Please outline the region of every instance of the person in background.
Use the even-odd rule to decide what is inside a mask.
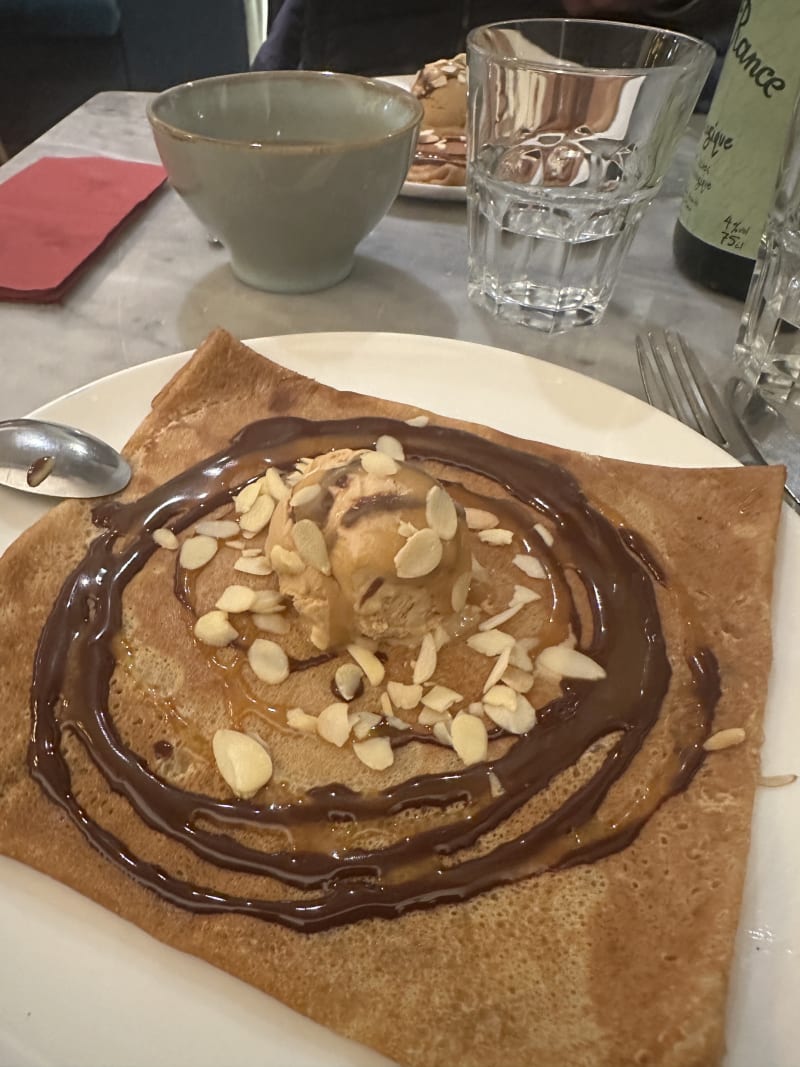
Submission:
[[[640,22],[685,32],[706,39],[716,48],[720,60],[726,49],[740,0],[543,0],[333,0],[279,0],[268,36],[252,63],[255,70],[292,69],[331,70],[367,75],[412,73],[434,59],[448,57],[464,50],[467,32],[475,26],[508,19],[532,17],[558,17],[605,18]],[[714,70],[697,107],[706,110],[716,79]]]

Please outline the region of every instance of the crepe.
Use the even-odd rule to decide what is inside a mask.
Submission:
[[[393,919],[369,918],[308,934],[244,914],[199,914],[171,904],[99,854],[31,777],[25,758],[31,729],[31,668],[40,635],[65,579],[96,535],[87,504],[63,503],[17,541],[0,561],[1,621],[10,636],[0,650],[4,747],[0,753],[0,850],[57,878],[174,946],[210,961],[331,1028],[413,1067],[513,1065],[618,1067],[622,1064],[710,1065],[722,1057],[725,998],[745,868],[770,654],[770,594],[783,473],[778,469],[669,470],[575,454],[431,414],[430,425],[471,430],[484,440],[550,460],[572,473],[601,515],[637,534],[633,547],[666,575],[666,585],[653,581],[673,669],[664,721],[678,725],[688,690],[683,619],[689,616],[720,664],[721,692],[710,732],[742,728],[744,743],[705,757],[686,789],[666,798],[627,847],[596,860],[495,886],[464,901],[410,911]],[[209,733],[243,712],[227,705],[205,658],[192,643],[184,606],[172,595],[175,556],[161,550],[131,582],[123,597],[125,644],[120,646],[109,705],[121,733],[150,765],[184,788],[231,798],[206,750]],[[419,409],[332,390],[260,358],[222,332],[215,333],[155,399],[152,411],[126,448],[135,476],[122,500],[134,500],[225,445],[247,423],[272,416],[414,418]],[[260,876],[220,870],[142,823],[123,798],[109,790],[75,738],[65,734],[78,800],[136,853],[191,882],[241,896],[303,897]],[[280,740],[273,750],[277,774],[264,797],[343,780],[358,790],[377,791],[409,775],[460,766],[452,753],[425,745],[407,745],[385,779],[342,749],[308,738]],[[620,819],[669,737],[655,730],[645,765],[609,799]],[[313,711],[332,699],[311,671],[292,677],[288,701]],[[152,749],[181,718],[189,723],[169,760],[158,764]],[[258,472],[252,465],[229,479],[233,486]],[[384,832],[402,835],[409,826],[398,819]],[[296,838],[302,848],[319,844],[312,834]],[[275,833],[257,843],[281,848]]]

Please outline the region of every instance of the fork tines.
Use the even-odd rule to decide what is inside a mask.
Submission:
[[[742,430],[737,426],[735,415],[726,407],[707,375],[694,351],[679,332],[665,330],[660,336],[651,330],[645,337],[636,336],[637,356],[646,396],[652,405],[675,417],[713,442],[734,453],[752,456],[752,451]]]

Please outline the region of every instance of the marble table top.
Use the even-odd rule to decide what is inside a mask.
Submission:
[[[575,369],[640,397],[642,392],[633,346],[634,333],[646,327],[679,326],[701,355],[713,377],[724,377],[738,325],[741,305],[693,285],[677,272],[671,254],[672,229],[702,121],[695,117],[661,191],[646,216],[629,253],[615,295],[603,323],[552,338],[531,329],[500,322],[470,304],[466,296],[466,234],[464,204],[401,198],[359,248],[353,275],[331,290],[309,295],[273,295],[251,289],[234,278],[223,249],[210,244],[205,231],[174,192],[165,186],[102,250],[74,288],[57,305],[0,302],[0,418],[18,417],[52,398],[114,371],[195,346],[218,324],[240,338],[315,331],[357,330],[421,333],[478,342],[522,352]],[[158,161],[144,110],[150,94],[109,92],[98,94],[0,169],[0,182],[43,155],[101,154],[146,161]]]

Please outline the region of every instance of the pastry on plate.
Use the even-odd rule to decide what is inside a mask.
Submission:
[[[411,91],[422,102],[424,114],[415,157],[408,177],[410,181],[439,185],[464,186],[466,178],[466,139],[467,77],[465,53],[461,53],[450,59],[443,59],[427,64],[418,72]]]
[[[226,970],[321,1023],[412,1067],[713,1065],[722,1059],[726,993],[746,863],[770,655],[770,596],[783,472],[770,468],[670,469],[609,460],[556,448],[385,400],[331,389],[270,362],[218,330],[162,390],[126,449],[135,477],[121,497],[98,504],[64,502],[22,535],[1,560],[0,851],[77,889],[167,943]]]

